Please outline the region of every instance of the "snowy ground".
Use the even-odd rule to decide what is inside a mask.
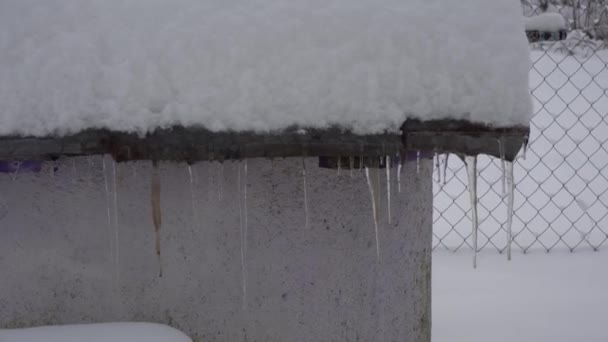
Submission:
[[[480,229],[479,246],[484,250],[478,257],[478,270],[472,267],[470,208],[466,172],[459,158],[450,157],[447,185],[435,184],[434,245],[439,247],[433,255],[433,342],[497,342],[532,341],[537,342],[608,341],[608,181],[608,50],[589,55],[569,56],[559,53],[534,51],[531,56],[534,63],[530,78],[536,114],[532,122],[531,144],[525,160],[520,159],[515,166],[515,214],[513,226],[515,237],[513,261],[507,263],[505,255],[497,253],[506,246],[506,208],[502,198],[500,161],[486,157],[479,158],[481,174],[478,182]],[[458,249],[456,254],[445,250]],[[525,256],[520,250],[529,250]],[[547,248],[554,252],[546,255]]]
[[[471,267],[471,252],[454,253],[443,251],[433,253],[433,322],[433,342],[570,342],[574,341],[597,342],[608,342],[608,251],[571,253],[567,252],[516,254],[511,262],[507,262],[505,256],[492,252],[482,253],[479,257],[477,271]]]

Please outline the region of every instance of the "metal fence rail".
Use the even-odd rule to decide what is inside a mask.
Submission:
[[[608,243],[608,47],[605,43],[588,39],[580,29],[569,36],[565,41],[537,43],[531,45],[532,68],[530,74],[530,84],[534,105],[530,141],[525,158],[521,154],[515,164],[515,213],[513,219],[513,249],[525,252],[539,249],[548,252],[559,248],[571,251],[586,249],[597,250]],[[447,249],[453,251],[472,248],[472,239],[467,175],[465,166],[459,158],[452,156],[448,161],[446,180],[434,184],[434,249]],[[488,249],[504,252],[507,244],[506,222],[507,218],[506,198],[503,194],[501,161],[485,156],[479,158],[478,197],[479,233],[478,250]],[[445,156],[440,156],[440,164],[445,161]]]

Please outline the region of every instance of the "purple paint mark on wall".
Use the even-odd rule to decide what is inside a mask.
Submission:
[[[42,167],[42,162],[38,161],[0,161],[0,173],[11,173],[20,172],[18,173],[27,172],[40,172]]]
[[[415,161],[419,159],[417,158],[424,159],[432,159],[434,155],[434,153],[425,151],[419,151],[421,152],[415,151],[409,151],[409,149],[406,153],[405,157],[405,161]],[[419,155],[417,154],[420,153]]]

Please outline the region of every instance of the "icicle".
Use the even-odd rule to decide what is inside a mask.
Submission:
[[[247,234],[248,224],[248,200],[247,196],[248,190],[248,164],[247,159],[245,159],[244,164],[244,205],[244,216],[245,230],[245,234]]]
[[[507,162],[507,189],[508,193],[507,204],[508,209],[507,214],[507,254],[508,260],[511,260],[511,250],[513,237],[512,234],[512,226],[514,211],[514,181],[513,162]]]
[[[337,166],[337,175],[340,176],[341,174],[341,157],[338,157]]]
[[[198,224],[198,219],[195,204],[194,182],[194,179],[192,167],[189,163],[188,165],[189,181],[190,185],[191,205],[192,214],[193,220],[193,230],[195,230],[195,228]]]
[[[506,174],[505,155],[504,146],[502,138],[498,140],[499,148],[499,152],[501,161],[502,177],[501,181],[502,189],[502,197],[504,198],[506,194]]]
[[[107,226],[109,231],[110,237],[111,235],[110,231],[112,223],[111,215],[110,202],[109,189],[107,176],[106,165],[106,159],[105,154],[102,158],[102,169],[104,181],[104,185],[106,200]]]
[[[106,201],[107,230],[110,250],[110,259],[112,263],[112,267],[114,268],[114,280],[113,278],[114,286],[114,294],[117,294],[118,286],[116,275],[115,254],[115,243],[113,242],[112,225],[111,211],[110,200],[111,202],[108,181],[106,162],[106,158],[105,154],[102,158],[102,169],[104,181],[104,186]]]
[[[208,164],[207,173],[207,200],[210,204],[211,203],[213,195],[212,194],[212,185],[213,183],[212,176],[213,162],[209,162]]]
[[[77,170],[76,169],[76,165],[75,158],[71,158],[72,164],[72,177],[71,182],[72,184],[76,184],[76,180],[78,176]]]
[[[440,184],[441,182],[441,176],[440,159],[440,155],[437,153],[435,153],[434,157],[435,163],[435,167],[437,175],[437,183]]]
[[[118,285],[120,283],[119,270],[120,258],[119,231],[118,208],[117,180],[116,161],[113,160],[112,163],[113,185],[113,198],[114,220],[114,267],[116,274],[116,281]]]
[[[20,161],[16,162],[15,161],[16,166],[15,171],[13,173],[12,177],[12,181],[16,181],[22,164],[22,162]]]
[[[224,162],[220,163],[220,167],[218,170],[218,201],[220,201],[222,200],[223,192],[223,183],[224,166]]]
[[[243,310],[246,310],[247,306],[247,266],[246,262],[247,248],[247,165],[245,161],[244,172],[244,181],[241,181],[241,165],[239,162],[238,173],[238,192],[239,214],[239,223],[241,239],[240,244],[241,270],[242,272],[242,302]],[[245,183],[243,191],[243,183]],[[244,206],[242,203],[244,200]]]
[[[469,184],[468,188],[469,188],[471,206],[472,218],[472,227],[473,249],[474,253],[473,260],[473,267],[476,268],[477,266],[477,243],[478,225],[477,202],[478,202],[477,195],[477,156],[466,156],[465,161],[467,169]]]
[[[304,199],[305,219],[305,228],[308,229],[309,227],[309,212],[307,194],[307,182],[306,165],[305,158],[302,158],[302,167],[303,187]]]
[[[388,208],[387,212],[388,216],[388,222],[389,226],[392,222],[391,215],[391,180],[390,175],[391,161],[389,156],[386,156],[385,168],[386,170],[387,195],[387,200]]]
[[[57,161],[55,160],[52,161],[52,166],[50,172],[50,174],[51,178],[55,178],[56,171],[57,167],[56,164],[57,166]]]
[[[159,277],[163,277],[163,273],[161,259],[161,244],[160,231],[162,223],[161,207],[160,200],[160,179],[158,166],[157,162],[153,162],[153,170],[151,186],[151,199],[152,215],[155,232],[155,250],[159,267]]]
[[[350,176],[351,180],[353,177],[353,173],[355,161],[354,157],[350,156],[352,157],[349,157]]]
[[[247,305],[247,266],[246,262],[247,258],[248,242],[248,163],[245,159],[244,166],[244,235],[243,239],[244,253],[245,266],[244,285],[244,309],[246,309]]]
[[[362,156],[360,156],[359,163],[359,170],[362,170],[364,166],[364,157]]]
[[[403,165],[401,160],[400,159],[397,168],[397,178],[398,188],[398,192],[401,193],[401,179],[402,165]]]
[[[419,150],[418,149],[416,156],[416,168],[418,174],[420,171],[420,158],[421,154]]]
[[[377,261],[380,261],[380,254],[379,237],[379,233],[378,229],[379,221],[376,199],[374,188],[370,176],[369,168],[365,167],[366,176],[369,189],[372,203],[373,218],[374,222],[375,232],[375,237],[376,251]]]
[[[448,163],[450,154],[448,153],[445,154],[445,155],[443,167],[443,181],[442,185],[446,185],[447,183],[447,175]]]

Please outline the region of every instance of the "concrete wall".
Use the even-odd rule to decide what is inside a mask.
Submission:
[[[192,166],[193,182],[192,187],[187,164],[159,163],[161,222],[159,237],[161,256],[159,265],[155,247],[156,238],[152,209],[151,187],[154,171],[151,162],[116,164],[109,157],[88,157],[45,163],[40,173],[0,174],[0,328],[20,327],[44,324],[140,320],[170,323],[199,341],[430,341],[430,301],[432,193],[430,160],[422,160],[419,174],[414,163],[404,165],[401,194],[397,189],[396,169],[391,169],[391,225],[387,220],[386,171],[370,170],[378,197],[380,261],[377,254],[372,204],[365,173],[323,169],[317,168],[317,158],[306,159],[306,197],[301,158],[278,160],[255,159],[247,162],[201,163]]]

